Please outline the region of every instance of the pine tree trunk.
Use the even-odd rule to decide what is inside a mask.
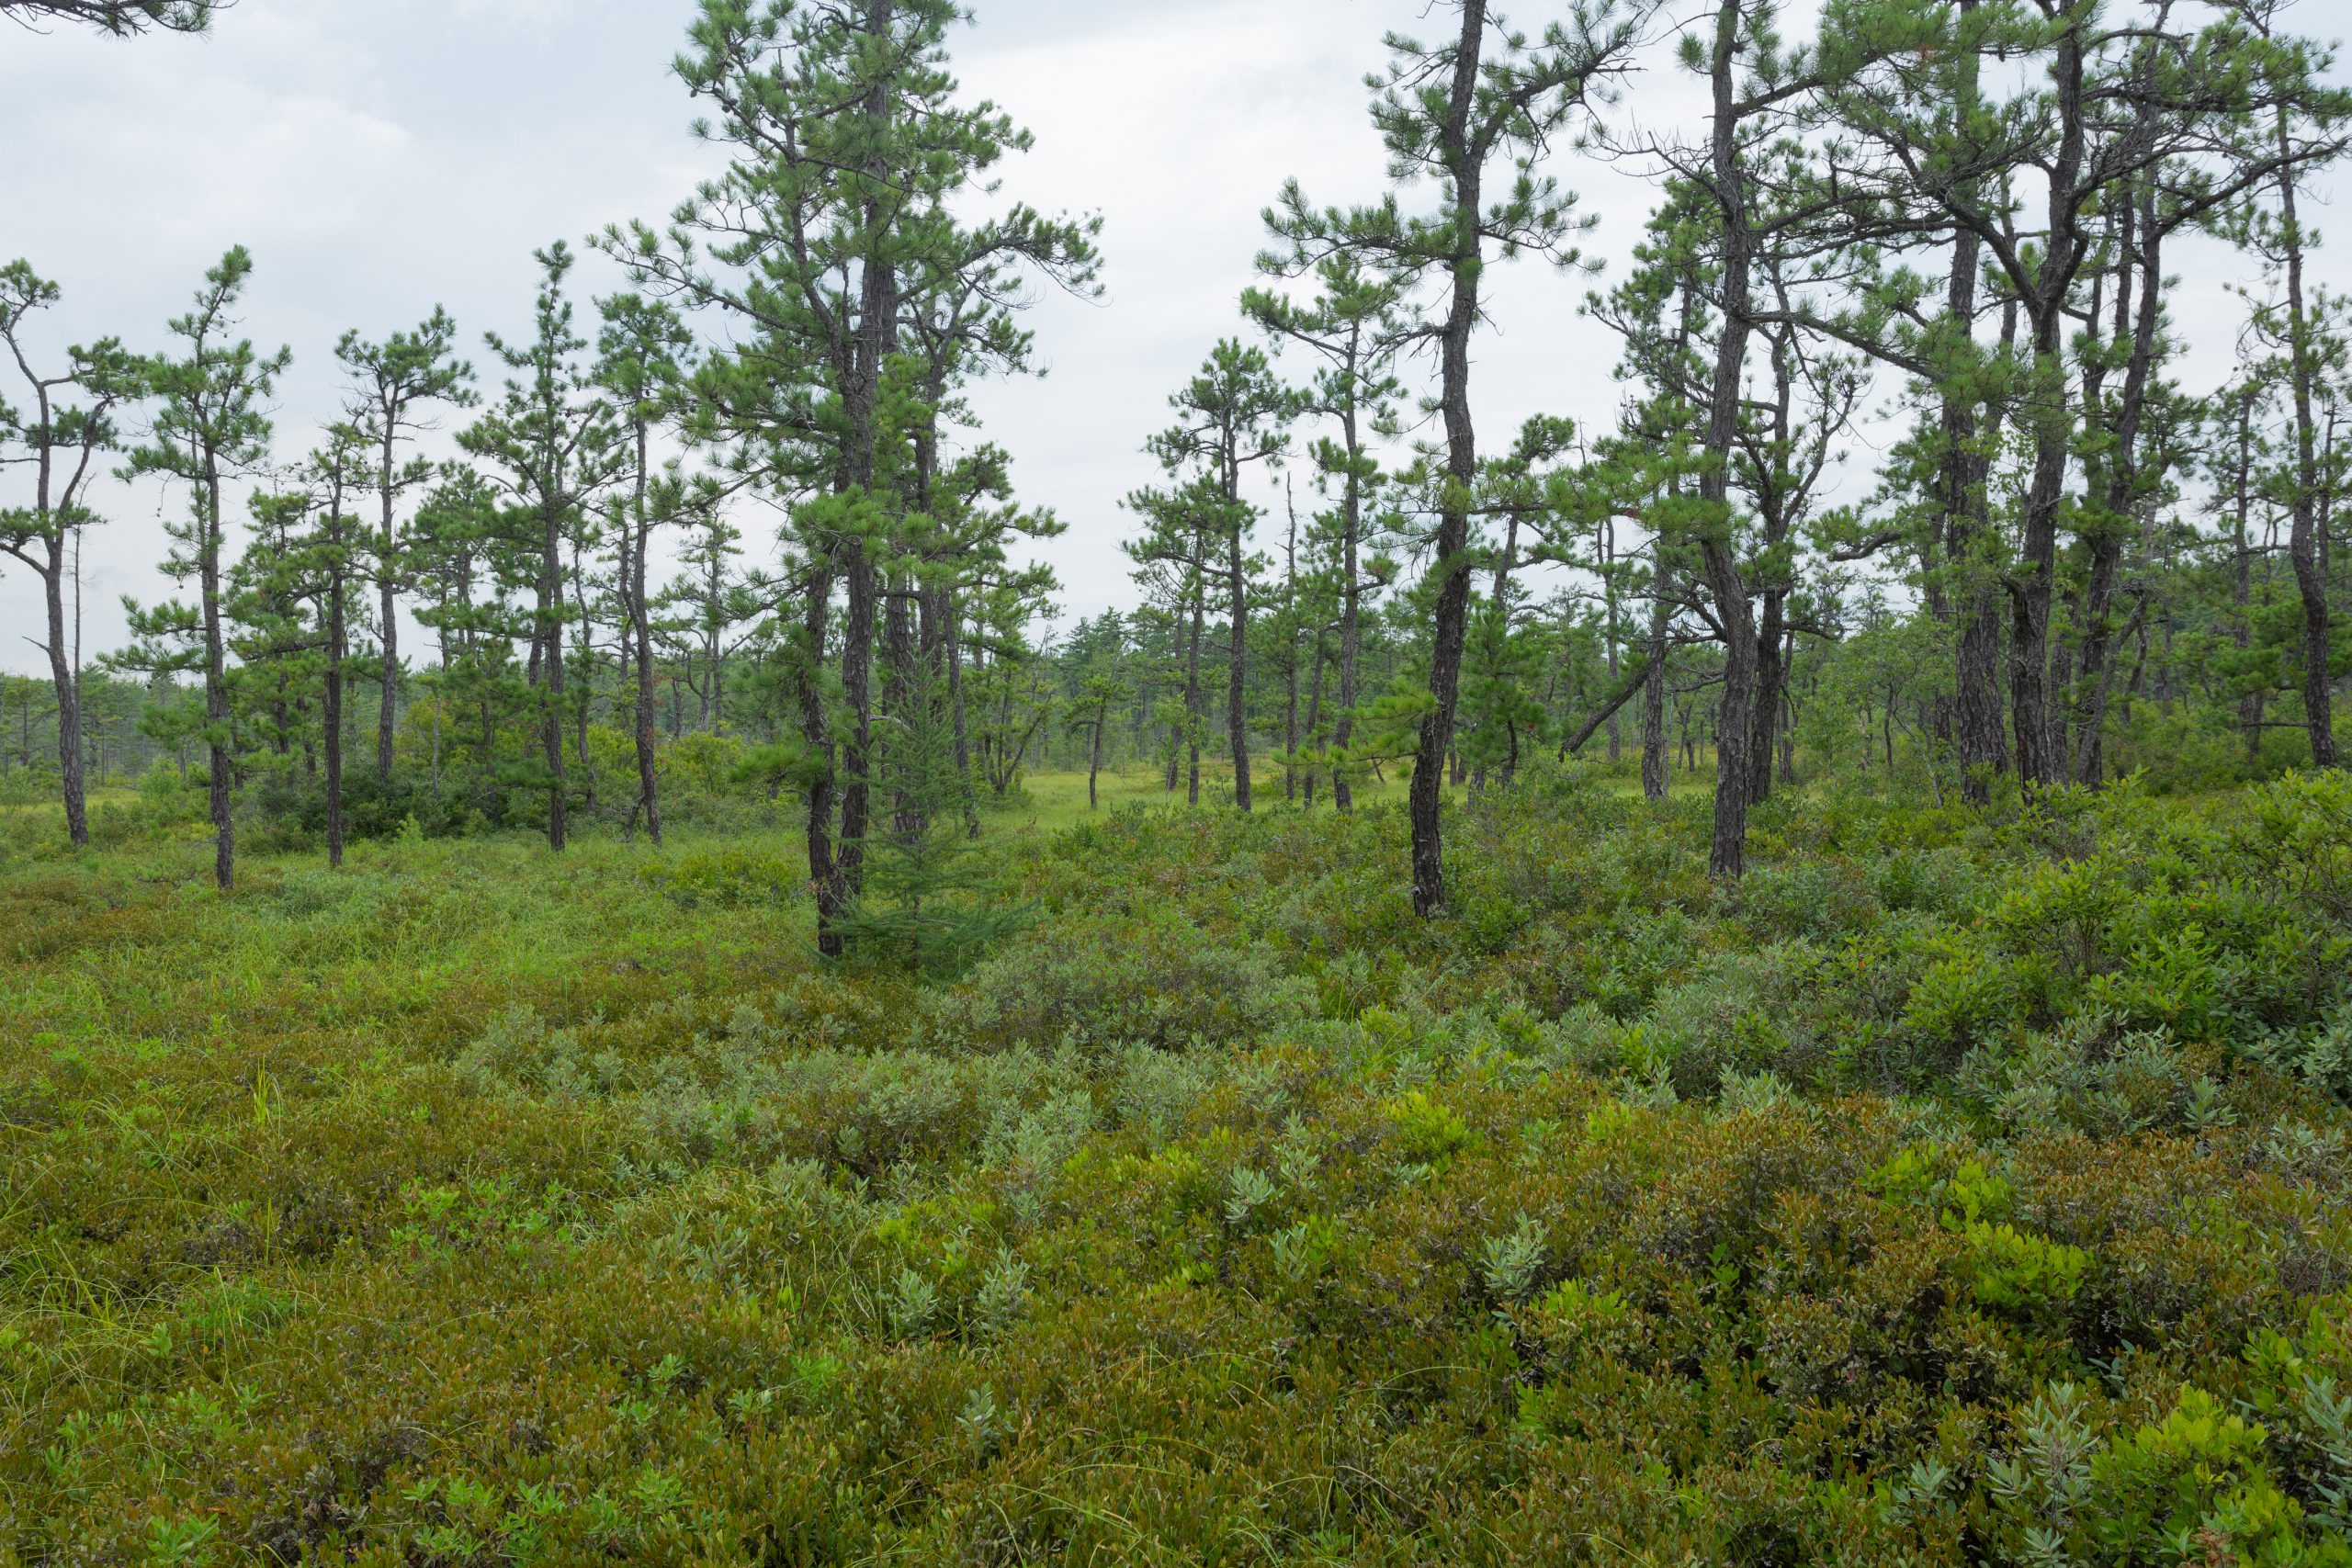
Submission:
[[[1360,539],[1363,481],[1354,466],[1359,444],[1356,409],[1351,404],[1344,418],[1344,434],[1351,461],[1345,487],[1342,553],[1343,580],[1338,700],[1340,710],[1332,739],[1333,750],[1344,752],[1352,737],[1355,707],[1359,701],[1361,626]],[[1344,763],[1333,769],[1332,790],[1335,807],[1342,813],[1352,811],[1352,792]]]
[[[2321,484],[2314,415],[2313,332],[2304,295],[2304,246],[2299,226],[2294,166],[2290,164],[2280,175],[2281,212],[2286,246],[2291,391],[2293,399],[2296,480],[2289,552],[2302,608],[2302,694],[2306,730],[2314,768],[2332,769],[2340,765],[2333,731],[2331,674],[2331,615],[2325,574],[2320,561],[2317,516]],[[2288,133],[2282,109],[2278,132],[2282,155],[2286,152]]]
[[[1430,686],[1433,705],[1422,722],[1408,794],[1413,899],[1416,913],[1426,920],[1439,913],[1447,902],[1441,830],[1447,761],[1452,749],[1470,599],[1469,504],[1476,471],[1476,446],[1469,399],[1470,338],[1479,312],[1480,242],[1474,223],[1467,236],[1468,248],[1449,257],[1452,299],[1441,343],[1441,411],[1446,443],[1446,468],[1433,570],[1437,581]],[[1469,142],[1469,123],[1480,85],[1487,0],[1463,0],[1461,30],[1454,56],[1447,117],[1438,138],[1451,184],[1450,207],[1457,214],[1478,214],[1483,205],[1483,170]]]
[[[2041,254],[2027,310],[2032,332],[2032,375],[2025,399],[2035,457],[2024,507],[2021,547],[2011,596],[2010,696],[2019,776],[2030,789],[2058,783],[2067,775],[2050,697],[2052,687],[2051,635],[2056,583],[2056,539],[2074,434],[2066,409],[2065,305],[2071,277],[2085,244],[2078,229],[2078,188],[2086,157],[2082,35],[2071,29],[2060,33],[2052,72],[2061,139],[2049,180],[2048,239]]]
[[[1328,655],[1323,627],[1317,626],[1314,637],[1314,668],[1305,724],[1306,737],[1311,744],[1321,735],[1321,718]],[[1317,779],[1317,771],[1306,770],[1301,784],[1304,806],[1309,809],[1313,805]]]
[[[1957,623],[1955,645],[1955,739],[1963,797],[1980,806],[1990,802],[1992,777],[2007,771],[2009,763],[1999,686],[2000,594],[1977,556],[1991,529],[1986,483],[1990,468],[1973,389],[1946,389],[1941,403],[1943,446],[1939,459],[1945,562],[1955,577],[1951,598]],[[1965,333],[1975,321],[1983,239],[1972,226],[1956,226],[1947,299],[1947,318]],[[1978,62],[1973,53],[1961,60],[1958,112],[1973,114],[1977,98]],[[1975,0],[1961,0],[1962,14],[1974,10]]]
[[[636,495],[634,503],[635,538],[627,565],[628,580],[624,587],[631,615],[636,683],[633,729],[640,806],[650,840],[658,848],[663,841],[658,792],[656,716],[653,656],[647,583],[647,567],[651,523],[646,501],[650,473],[650,432],[641,421],[637,429]]]
[[[70,840],[76,849],[87,849],[90,840],[87,822],[82,703],[69,643],[62,596],[62,533],[49,544],[50,568],[41,573],[46,602],[48,636],[46,647],[58,708],[58,748],[63,804]],[[29,766],[29,737],[28,733],[27,761]]]
[[[1642,777],[1645,797],[1654,802],[1665,799],[1668,793],[1669,761],[1666,729],[1667,695],[1666,682],[1672,614],[1670,577],[1662,558],[1655,568],[1658,580],[1654,590],[1644,684],[1644,714]]]
[[[199,565],[202,630],[204,643],[209,812],[216,837],[215,875],[218,888],[225,893],[234,886],[234,830],[232,793],[233,757],[220,600],[220,554],[223,537],[220,476],[208,452],[202,504],[206,507]]]
[[[392,772],[397,716],[397,693],[400,675],[397,636],[398,540],[396,530],[395,447],[399,421],[388,414],[383,420],[379,484],[381,510],[379,547],[380,691],[378,719],[377,773],[379,784],[389,784]]]
[[[1283,766],[1285,802],[1297,801],[1297,771],[1294,761],[1298,750],[1300,714],[1299,626],[1296,563],[1296,516],[1294,503],[1291,509],[1287,544],[1284,596],[1288,640],[1286,663],[1285,760]]]
[[[870,817],[874,703],[872,682],[877,588],[875,564],[863,540],[853,538],[839,542],[836,566],[844,575],[846,591],[842,657],[842,691],[850,711],[851,731],[843,749],[840,837],[834,863],[839,913],[854,905],[863,890],[865,839]],[[899,292],[894,265],[871,252],[862,257],[857,340],[848,390],[847,489],[870,493],[876,483],[881,382],[896,344]],[[864,107],[877,156],[891,132],[888,86],[878,80],[867,93]],[[865,30],[876,40],[890,37],[896,0],[866,0]],[[885,200],[878,193],[867,201],[865,218],[869,243],[879,250],[888,215]]]
[[[797,693],[802,741],[809,763],[805,838],[810,881],[816,899],[820,952],[826,957],[842,957],[846,946],[836,924],[847,910],[835,864],[831,836],[836,779],[822,674],[826,655],[833,583],[830,562],[815,570],[808,587],[797,659]]]
[[[566,777],[563,741],[565,691],[562,628],[564,618],[563,581],[560,559],[561,513],[550,504],[544,517],[537,625],[543,653],[544,693],[542,716],[543,753],[549,775],[547,834],[550,849],[560,852],[567,848]]]
[[[977,840],[980,834],[963,676],[963,661],[960,634],[960,614],[952,587],[939,590],[941,627],[946,661],[948,703],[950,709],[955,762],[957,771],[967,837]]]
[[[1198,807],[1201,794],[1201,751],[1199,739],[1204,722],[1202,705],[1201,672],[1202,644],[1204,632],[1205,581],[1195,572],[1193,586],[1193,602],[1188,659],[1186,695],[1187,734],[1185,738],[1189,759],[1188,805]],[[1171,789],[1175,761],[1170,758]]]
[[[1614,538],[1614,517],[1605,517],[1601,524],[1600,551],[1603,568],[1602,586],[1605,603],[1605,649],[1611,684],[1615,684],[1620,674],[1620,622],[1615,574]],[[1622,761],[1623,748],[1620,716],[1612,712],[1607,726],[1607,760],[1612,765]]]
[[[1242,530],[1236,525],[1229,536],[1227,570],[1230,620],[1227,693],[1228,741],[1232,759],[1237,809],[1246,814],[1253,810],[1246,696],[1248,606],[1244,547]]]
[[[1750,754],[1749,789],[1751,804],[1760,804],[1770,799],[1774,783],[1774,761],[1783,703],[1786,671],[1784,661],[1784,590],[1775,587],[1763,593],[1763,613],[1758,635],[1758,665]]]
[[[1097,784],[1102,765],[1104,730],[1107,725],[1107,702],[1098,708],[1091,740],[1089,773],[1089,795],[1090,811],[1100,809]]]
[[[344,669],[347,635],[346,573],[340,558],[332,564],[328,595],[327,659],[322,702],[322,737],[324,748],[327,847],[330,868],[340,868],[345,858],[345,830],[343,795],[345,673]],[[339,552],[341,529],[339,515],[333,524]]]
[[[1710,857],[1711,875],[1733,880],[1742,875],[1753,768],[1750,761],[1758,664],[1758,637],[1747,591],[1730,535],[1728,455],[1736,436],[1747,340],[1753,241],[1747,223],[1743,170],[1739,167],[1733,69],[1739,10],[1726,0],[1718,14],[1712,74],[1714,104],[1711,157],[1723,228],[1722,293],[1723,317],[1712,383],[1699,496],[1708,512],[1701,542],[1702,572],[1715,604],[1725,650],[1723,687],[1716,724],[1717,784]]]
[[[892,719],[899,735],[912,734],[914,722],[910,714],[910,695],[920,684],[914,668],[917,652],[909,599],[913,590],[910,581],[901,574],[888,586],[884,609],[884,637],[886,658],[883,701],[885,713]],[[910,842],[922,837],[927,827],[921,803],[908,786],[910,773],[901,767],[892,790],[893,831],[903,840]]]
[[[2104,777],[2104,727],[2114,683],[2112,620],[2121,581],[2123,557],[2138,500],[2140,425],[2148,398],[2163,311],[2162,240],[2154,186],[2143,183],[2135,207],[2124,206],[2121,220],[2126,250],[2137,233],[2140,289],[2136,310],[2129,317],[2130,351],[2111,441],[2106,515],[2091,536],[2076,723],[2081,739],[2077,777],[2086,786],[2099,787]],[[2124,326],[2133,265],[2127,259],[2118,276],[2116,308],[2119,327]]]

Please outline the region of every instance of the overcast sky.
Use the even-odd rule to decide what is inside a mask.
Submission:
[[[662,218],[709,164],[687,131],[694,107],[668,69],[695,6],[688,0],[238,0],[211,38],[107,41],[62,28],[40,37],[0,22],[0,143],[16,149],[0,198],[0,259],[20,254],[66,291],[40,334],[52,348],[115,333],[135,348],[157,348],[209,264],[241,243],[257,261],[244,326],[258,344],[294,350],[277,412],[280,455],[299,457],[343,398],[332,345],[346,327],[376,339],[447,305],[479,367],[482,331],[525,332],[537,245],[583,238],[610,221]],[[1023,499],[1057,510],[1070,532],[1050,547],[1072,615],[1129,602],[1118,498],[1154,475],[1139,442],[1166,421],[1165,399],[1218,336],[1238,330],[1235,301],[1261,241],[1261,210],[1293,174],[1320,200],[1361,199],[1378,190],[1382,158],[1363,116],[1363,75],[1381,65],[1384,29],[1421,26],[1419,0],[982,0],[954,51],[968,96],[992,97],[1036,133],[1036,150],[1005,171],[1006,194],[1045,209],[1102,212],[1107,295],[1099,304],[1048,298],[1032,315],[1047,376],[980,391],[989,436],[1011,450]],[[1503,276],[1475,383],[1481,437],[1494,446],[1537,410],[1606,423],[1618,403],[1612,340],[1577,313],[1588,283],[1523,262]],[[162,518],[181,502],[154,486],[111,487],[87,555],[88,649],[121,640],[120,596],[164,597]],[[2225,366],[2233,320],[2224,258],[2189,256],[2178,310],[2198,334],[2189,381]],[[1623,171],[1581,164],[1562,170],[1602,223],[1589,249],[1622,258],[1637,232],[1652,190]],[[35,670],[40,596],[28,571],[0,571],[0,667]],[[1663,61],[1623,110],[1670,128],[1691,104]],[[620,280],[594,258],[577,276],[582,299]],[[2331,5],[2311,4],[2301,24],[2326,28]]]

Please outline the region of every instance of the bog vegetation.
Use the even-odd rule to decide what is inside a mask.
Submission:
[[[449,314],[334,344],[347,406],[307,437],[277,427],[288,355],[242,335],[258,259],[232,248],[162,329],[64,348],[45,335],[61,288],[23,260],[0,268],[0,552],[42,591],[44,670],[0,700],[0,1564],[1075,1563],[2352,1565],[2352,794],[2335,711],[2352,662],[2334,507],[2351,489],[2352,321],[2302,217],[2352,138],[2333,53],[2272,0],[1839,0],[1792,36],[1766,0],[1656,6],[1438,4],[1368,88],[1391,190],[1355,208],[1272,187],[1253,283],[1143,451],[1124,523],[1136,603],[1060,625],[1050,513],[1025,503],[968,394],[1032,366],[1035,299],[1098,290],[1100,221],[1002,201],[994,175],[1029,137],[956,83],[949,0],[699,0],[675,73],[722,170],[669,215],[539,252],[540,288],[472,364]],[[1560,299],[1619,338],[1623,413],[1607,430],[1542,415],[1481,442],[1477,349],[1507,261],[1561,266]],[[80,592],[120,481],[167,496],[178,600],[132,605],[129,643],[84,658]],[[0,0],[0,21],[155,35],[237,28],[225,4]],[[1606,174],[1655,184],[1640,235],[1592,232],[1569,187]],[[2230,321],[2177,319],[2184,262],[2234,270]],[[1624,111],[1650,81],[1689,91],[1687,117]]]

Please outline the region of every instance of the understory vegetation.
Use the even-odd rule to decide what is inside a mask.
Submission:
[[[0,1563],[2352,1563],[2352,780],[2335,773],[2193,795],[2052,791],[2032,807],[1936,808],[1830,785],[1762,807],[1744,882],[1710,880],[1708,800],[1645,801],[1600,768],[1528,774],[1450,819],[1453,913],[1414,917],[1401,805],[1339,815],[1113,810],[1062,831],[989,831],[989,897],[1028,918],[954,978],[816,957],[788,829],[547,847],[516,835],[356,841],[343,872],[262,854],[223,903],[200,824],[73,857],[19,820],[0,842]]]

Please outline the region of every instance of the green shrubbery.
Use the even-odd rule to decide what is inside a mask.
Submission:
[[[1493,798],[1457,824],[1461,915],[1425,928],[1398,901],[1399,820],[1123,815],[994,862],[1039,918],[952,985],[813,963],[787,861],[752,837],[582,847],[560,863],[512,840],[364,844],[345,874],[262,864],[232,903],[187,890],[205,847],[167,843],[16,876],[0,908],[12,1059],[0,1071],[8,1201],[0,1207],[0,1562],[468,1563],[997,1562],[1467,1563],[2352,1563],[2352,1116],[2346,1116],[2352,797],[2341,780],[2290,780],[2228,797],[2157,801],[2126,789],[1985,818],[1855,798],[1774,811],[1758,871],[1736,891],[1705,881],[1703,820],[1562,778]]]

